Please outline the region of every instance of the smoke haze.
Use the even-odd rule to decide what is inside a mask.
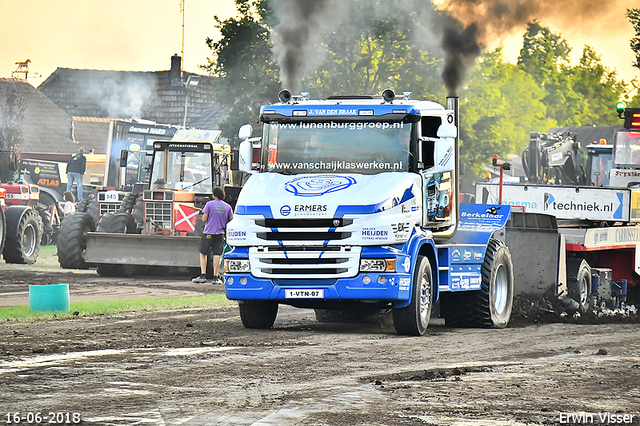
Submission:
[[[156,78],[152,75],[123,73],[110,76],[100,81],[94,81],[87,92],[89,96],[93,100],[108,112],[108,117],[138,119],[142,118],[142,107],[148,99],[156,94]]]
[[[274,46],[273,51],[280,68],[282,87],[287,89],[294,93],[299,93],[301,88],[301,81],[315,70],[323,62],[325,49],[320,45],[324,31],[329,30],[340,21],[340,2],[336,0],[274,0],[273,5],[274,11],[280,22],[273,28],[272,39]]]

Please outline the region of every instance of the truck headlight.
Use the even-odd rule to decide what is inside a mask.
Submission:
[[[360,271],[365,272],[396,272],[396,263],[395,259],[360,259]]]
[[[233,273],[250,272],[250,263],[248,259],[226,259],[225,266],[226,272]]]

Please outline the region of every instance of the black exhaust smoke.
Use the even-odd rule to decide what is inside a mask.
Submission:
[[[587,28],[586,22],[592,21],[600,26],[605,16],[612,10],[609,0],[587,0],[581,1],[567,0],[450,0],[443,4],[443,15],[434,22],[435,27],[440,29],[442,36],[442,47],[445,53],[445,61],[443,79],[450,95],[455,95],[464,78],[467,69],[490,41],[506,35],[534,20],[549,20],[576,28],[583,26]]]
[[[325,30],[339,21],[339,5],[336,0],[272,0],[274,12],[280,22],[274,27],[271,37],[274,45],[273,51],[280,68],[281,85],[295,94],[300,92],[302,80],[313,72],[321,63],[324,57],[323,53],[325,49],[321,45],[322,37]]]

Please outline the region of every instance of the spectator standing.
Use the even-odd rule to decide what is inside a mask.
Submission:
[[[213,284],[221,284],[222,281],[219,275],[220,258],[223,252],[225,240],[224,239],[227,224],[233,217],[233,212],[231,206],[223,201],[225,194],[223,189],[219,187],[214,187],[213,194],[214,199],[206,204],[203,210],[203,222],[205,224],[199,247],[201,275],[192,279],[193,283],[206,283],[206,278],[207,256],[210,250],[213,254],[213,271],[214,273]]]
[[[68,191],[67,190],[64,194],[64,200],[66,201],[63,210],[64,215],[70,214],[75,212],[75,198],[72,192]]]
[[[76,182],[77,196],[78,201],[82,200],[83,196],[83,176],[86,170],[86,159],[84,155],[84,148],[80,147],[77,154],[74,154],[67,164],[67,192],[71,192],[72,186],[74,181]]]

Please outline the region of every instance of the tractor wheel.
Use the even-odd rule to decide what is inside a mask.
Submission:
[[[16,222],[11,223],[12,219],[7,222],[7,237],[3,251],[3,258],[7,263],[26,264],[32,264],[36,262],[40,249],[42,225],[41,219],[38,213],[35,209],[30,208],[20,215],[16,216]]]
[[[583,314],[589,311],[590,305],[591,281],[591,270],[586,260],[577,258],[567,259],[567,270],[568,278],[567,283],[568,295],[579,304],[579,312]]]
[[[105,213],[100,219],[97,226],[97,232],[114,233],[135,233],[136,226],[133,219],[132,215],[129,213],[117,212],[119,213]]]
[[[414,272],[412,287],[412,295],[410,304],[403,308],[394,308],[392,312],[394,325],[397,333],[403,335],[420,336],[425,334],[430,319],[433,299],[433,283],[431,266],[429,260],[423,256],[419,256],[417,262]]]
[[[129,193],[125,195],[125,196],[118,211],[119,212],[127,213],[131,213],[138,198],[138,196],[132,193]]]
[[[41,241],[41,245],[46,245],[50,244],[53,240],[54,236],[54,228],[53,228],[51,211],[49,206],[45,204],[39,203],[36,208],[41,218],[43,225],[43,229]]]
[[[241,319],[244,327],[252,329],[268,329],[272,327],[276,318],[278,309],[278,304],[275,302],[271,302],[243,302],[239,304],[239,310]]]
[[[6,237],[6,219],[4,210],[0,205],[0,253],[2,253],[4,248]]]
[[[84,257],[86,246],[86,233],[95,231],[95,225],[93,219],[88,213],[82,212],[77,212],[68,215],[64,218],[61,225],[57,243],[58,260],[61,267],[65,269],[88,269],[90,265],[85,262]]]
[[[481,268],[482,274],[481,290],[463,292],[445,293],[441,294],[440,303],[441,312],[447,326],[454,327],[490,327],[505,328],[510,320],[513,303],[514,283],[513,268],[510,252],[504,243],[497,240],[490,240],[486,252],[484,261]]]

